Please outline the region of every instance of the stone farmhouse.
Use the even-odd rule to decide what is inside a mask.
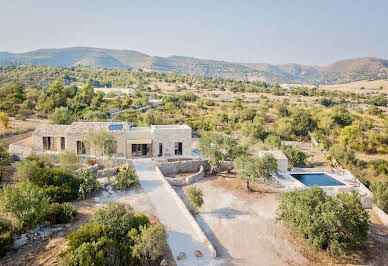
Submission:
[[[186,125],[153,125],[150,127],[131,127],[128,123],[120,122],[75,122],[70,125],[45,125],[38,128],[32,133],[32,150],[38,152],[50,152],[73,151],[80,155],[96,155],[96,151],[91,146],[85,143],[85,138],[91,128],[96,132],[103,130],[113,134],[115,141],[116,153],[112,156],[130,158],[139,157],[156,157],[161,156],[165,157],[178,156],[191,156],[191,149],[192,131],[190,127]]]

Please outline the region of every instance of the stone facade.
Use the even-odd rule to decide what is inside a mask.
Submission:
[[[73,151],[80,155],[97,155],[97,151],[93,149],[93,145],[87,145],[85,138],[91,128],[96,132],[103,130],[113,134],[115,140],[116,152],[113,157],[127,158],[142,157],[162,157],[191,156],[191,128],[186,125],[154,125],[150,127],[130,127],[127,123],[119,122],[75,122],[70,125],[48,125],[42,126],[35,130],[32,135],[32,147],[35,152],[42,152],[57,153],[61,151]]]
[[[179,150],[179,145],[181,145],[181,151],[183,151],[179,155],[186,156],[191,156],[191,141],[192,131],[190,127],[186,125],[153,125],[151,127],[153,140],[152,145],[153,156],[173,156],[178,155]],[[160,154],[160,144],[162,144],[161,151],[162,151]]]

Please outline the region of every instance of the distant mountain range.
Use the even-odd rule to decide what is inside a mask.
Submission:
[[[293,64],[274,65],[263,63],[237,63],[177,56],[164,57],[152,56],[136,51],[130,50],[120,50],[84,47],[71,47],[73,48],[51,49],[41,49],[24,53],[16,53],[0,52],[0,65],[7,65],[11,64],[20,65],[37,65],[60,66],[68,67],[80,65],[84,66],[110,68],[126,68],[168,72],[243,80],[258,80],[275,83],[294,83],[329,84],[342,83],[361,80],[365,80],[388,79],[388,60],[370,57],[351,59],[339,61],[324,67]]]

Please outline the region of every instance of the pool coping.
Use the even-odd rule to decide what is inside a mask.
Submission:
[[[342,179],[335,177],[327,171],[322,170],[320,171],[307,171],[309,172],[301,171],[292,171],[291,169],[291,171],[280,173],[283,176],[287,178],[293,182],[296,186],[294,187],[301,189],[308,189],[309,187],[304,184],[291,175],[294,174],[325,174],[337,181],[343,184],[344,185],[326,186],[317,186],[321,188],[326,192],[330,194],[335,194],[341,192],[347,192],[351,190],[354,190],[354,185],[349,183]]]

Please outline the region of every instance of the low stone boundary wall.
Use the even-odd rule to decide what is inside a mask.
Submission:
[[[205,177],[205,173],[204,168],[201,164],[200,166],[200,170],[196,173],[190,176],[188,176],[184,178],[174,178],[165,176],[165,178],[171,185],[180,187],[182,186],[191,184],[197,182]]]
[[[158,174],[159,175],[162,182],[166,187],[168,191],[171,195],[178,206],[181,210],[183,214],[190,222],[192,226],[195,230],[202,242],[208,250],[210,254],[212,257],[216,257],[216,251],[212,244],[207,237],[190,212],[187,208],[185,204],[179,196],[171,186],[164,176],[162,172],[156,164],[155,169]]]
[[[174,175],[179,173],[183,173],[198,172],[201,166],[203,167],[204,171],[208,171],[210,170],[210,166],[208,162],[203,160],[183,160],[185,161],[165,162],[158,162],[157,165],[162,173],[166,176],[170,175]]]
[[[384,212],[384,211],[374,204],[373,203],[373,207],[372,207],[375,212],[380,219],[386,227],[387,225],[388,227],[388,214]]]
[[[32,150],[32,148],[25,145],[25,139],[22,139],[9,145],[9,152],[12,157],[13,161],[22,160],[26,158],[31,154]]]
[[[165,178],[170,185],[176,186],[180,187],[185,185],[186,183],[185,179],[181,178],[175,178],[169,177],[165,177]]]
[[[201,164],[199,172],[196,173],[190,176],[186,177],[186,182],[187,184],[191,184],[196,182],[204,178],[205,177],[205,173],[204,168]]]

